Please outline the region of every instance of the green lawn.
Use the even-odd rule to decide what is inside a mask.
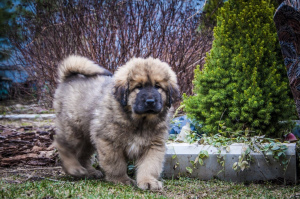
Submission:
[[[18,183],[12,183],[4,180],[0,180],[0,198],[300,198],[300,185],[291,185],[285,186],[271,183],[257,184],[250,184],[246,185],[242,183],[235,183],[223,182],[219,180],[203,181],[194,179],[184,178],[173,180],[164,180],[164,190],[159,192],[143,191],[135,187],[129,186],[118,185],[98,180],[82,180],[76,181],[68,178],[58,180],[46,179],[34,181],[34,180]]]

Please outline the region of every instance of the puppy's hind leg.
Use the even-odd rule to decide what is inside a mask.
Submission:
[[[88,177],[95,178],[102,178],[103,176],[102,172],[98,170],[97,170],[92,166],[91,161],[91,156],[95,151],[95,149],[90,142],[86,141],[86,143],[85,141],[81,147],[81,149],[78,154],[78,159],[80,163],[83,167],[87,169],[88,173]]]
[[[58,150],[60,158],[61,158],[63,165],[62,165],[65,172],[73,176],[78,177],[83,177],[88,176],[88,170],[82,166],[78,160],[76,153],[78,152],[75,146],[72,146],[65,142],[61,139],[56,139],[55,141],[55,145]]]

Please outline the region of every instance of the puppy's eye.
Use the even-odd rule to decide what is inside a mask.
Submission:
[[[157,82],[155,85],[156,90],[157,89],[161,88],[161,87]]]
[[[143,86],[140,84],[134,87],[137,89],[142,89]]]

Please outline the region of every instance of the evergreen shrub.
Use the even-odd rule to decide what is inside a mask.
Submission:
[[[223,7],[219,9],[219,13],[217,19],[217,25],[214,30],[214,37],[213,46],[210,52],[207,56],[206,62],[202,71],[198,67],[195,71],[194,86],[193,91],[194,95],[190,96],[184,95],[184,100],[185,110],[190,118],[195,120],[204,125],[203,130],[210,134],[218,134],[222,125],[229,132],[243,131],[250,132],[254,131],[254,135],[265,135],[269,137],[280,137],[287,129],[291,127],[291,123],[281,121],[288,121],[295,116],[295,107],[292,99],[290,93],[286,71],[280,51],[275,26],[273,20],[274,7],[269,1],[263,0],[230,0],[225,2]]]

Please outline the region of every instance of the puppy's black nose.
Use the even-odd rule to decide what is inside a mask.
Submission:
[[[154,105],[155,104],[155,100],[153,99],[146,99],[146,105],[150,106],[148,105]]]

